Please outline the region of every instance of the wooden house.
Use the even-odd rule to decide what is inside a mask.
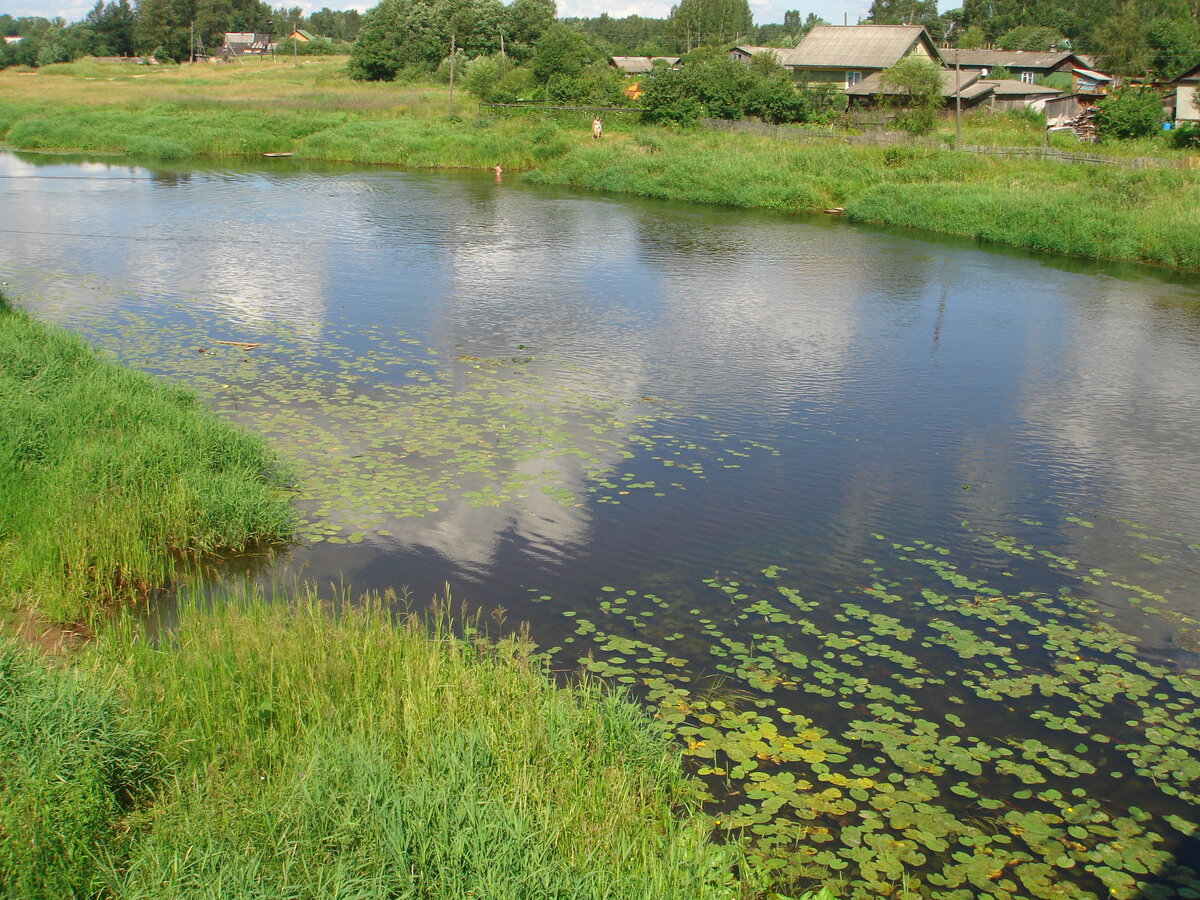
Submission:
[[[868,77],[894,65],[900,60],[912,56],[924,57],[940,67],[944,61],[926,29],[918,25],[860,25],[848,26],[818,25],[807,34],[797,47],[787,53],[782,62],[799,81],[834,83],[846,89],[852,88]]]
[[[977,72],[961,72],[956,74],[953,69],[942,69],[940,73],[944,103],[948,108],[955,108],[960,105],[963,110],[973,109],[986,103],[993,95],[996,83],[981,80]],[[884,85],[882,73],[876,71],[858,83],[844,90],[852,106],[864,107],[885,105],[900,97],[904,92],[892,87]]]
[[[1029,84],[1049,82],[1049,86],[1056,87],[1054,81],[1062,82],[1057,87],[1065,93],[1105,94],[1112,82],[1111,77],[1092,68],[1075,53],[1068,51],[1018,51],[950,49],[942,52],[948,66],[958,65],[961,69],[981,72],[985,79],[992,69],[1003,68],[1012,73],[1013,79]]]

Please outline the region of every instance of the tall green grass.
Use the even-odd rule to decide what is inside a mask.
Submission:
[[[395,622],[379,601],[330,609],[304,593],[289,604],[256,596],[223,597],[219,606],[187,600],[172,633],[157,643],[132,619],[102,632],[82,663],[119,689],[134,710],[152,714],[171,775],[155,803],[142,816],[127,855],[106,873],[105,889],[115,898],[420,898],[697,900],[736,897],[747,884],[735,875],[738,848],[710,843],[708,819],[696,813],[692,788],[681,772],[678,750],[636,705],[590,682],[557,689],[528,645],[519,641],[477,642],[453,637],[446,617]]]
[[[147,798],[155,786],[159,765],[145,718],[123,710],[111,689],[92,676],[63,668],[54,668],[8,640],[0,640],[0,897],[28,900],[53,900],[94,894],[109,859],[123,856],[123,819],[130,804]]]
[[[216,419],[186,391],[102,359],[79,339],[61,329],[44,326],[0,299],[0,600],[11,606],[33,607],[52,620],[78,622],[112,601],[134,597],[169,582],[181,557],[289,537],[292,519],[275,460],[262,442]]]

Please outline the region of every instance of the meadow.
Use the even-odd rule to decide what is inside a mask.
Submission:
[[[683,201],[811,213],[841,206],[851,220],[956,234],[991,242],[1088,258],[1133,261],[1191,270],[1200,266],[1200,173],[1189,169],[1144,169],[959,153],[952,150],[952,122],[945,122],[932,143],[856,147],[837,141],[786,142],[751,135],[668,129],[638,124],[633,115],[608,116],[604,141],[591,142],[586,112],[545,115],[487,109],[459,90],[451,117],[447,85],[350,82],[341,58],[320,58],[293,65],[290,61],[151,67],[87,62],[0,73],[0,142],[12,149],[122,154],[159,160],[247,157],[287,152],[301,159],[414,167],[520,170],[532,181]],[[964,143],[1030,148],[1041,143],[1041,127],[1021,116],[976,114],[964,122]],[[1091,146],[1087,151],[1117,161],[1131,153],[1179,156],[1159,141]]]

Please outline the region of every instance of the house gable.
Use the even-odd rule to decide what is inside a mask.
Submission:
[[[914,55],[926,58],[941,66],[942,58],[924,26],[888,25],[856,25],[852,26],[816,26],[783,60],[783,64],[794,72],[798,79],[813,82],[830,82],[852,87],[866,77],[890,67],[903,58]]]

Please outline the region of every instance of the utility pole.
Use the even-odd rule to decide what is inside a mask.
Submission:
[[[189,63],[195,63],[195,41],[194,20],[190,24],[189,49]]]
[[[452,33],[450,52],[449,85],[449,117],[455,116],[454,95],[455,60],[456,54],[455,35]]]
[[[499,33],[500,39],[500,52],[502,56],[505,56],[505,47],[504,34],[502,29]]]
[[[961,106],[959,52],[958,48],[955,48],[955,95],[956,113],[955,122],[956,126],[955,145],[956,150],[961,150]]]

